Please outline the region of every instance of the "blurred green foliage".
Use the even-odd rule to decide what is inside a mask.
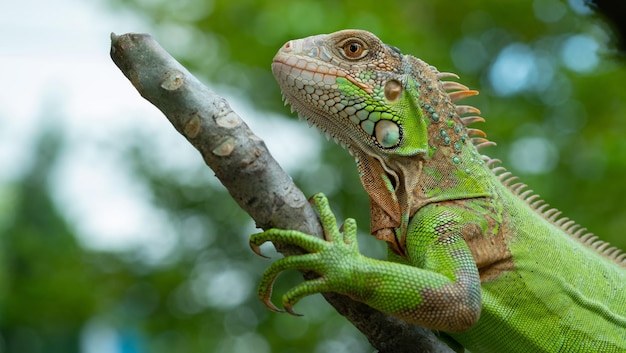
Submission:
[[[211,83],[238,88],[259,111],[277,111],[292,119],[269,69],[273,55],[286,40],[348,28],[364,28],[377,34],[381,39],[444,70],[458,73],[466,85],[481,90],[481,95],[466,102],[479,107],[489,122],[483,127],[500,147],[482,151],[499,159],[554,206],[609,241],[626,250],[625,186],[619,181],[626,176],[625,68],[611,53],[611,39],[605,24],[576,1],[539,0],[531,1],[381,1],[363,0],[333,1],[115,0],[113,8],[130,9],[154,23],[153,35],[191,70]],[[257,300],[254,289],[262,271],[270,263],[251,254],[245,241],[255,227],[198,159],[198,169],[188,171],[184,177],[158,164],[159,156],[149,149],[149,136],[136,135],[124,148],[128,171],[150,188],[152,207],[162,211],[177,232],[177,247],[162,263],[144,263],[132,252],[110,253],[85,250],[76,243],[73,228],[50,198],[51,188],[47,178],[63,143],[62,136],[43,133],[32,169],[15,185],[2,186],[0,226],[1,237],[0,304],[1,352],[98,352],[83,347],[87,336],[94,342],[113,329],[121,352],[354,352],[371,350],[364,338],[317,295],[301,302],[295,309],[306,316],[299,318],[271,313]],[[323,149],[319,174],[303,168],[292,175],[307,194],[326,191],[338,215],[356,217],[365,239],[368,229],[368,202],[349,154],[328,142]],[[276,289],[279,294],[301,279],[296,273],[282,276]],[[383,246],[369,241],[365,251],[380,255]]]

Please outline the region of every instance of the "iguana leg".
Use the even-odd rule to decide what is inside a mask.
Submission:
[[[410,322],[431,328],[451,332],[467,329],[477,321],[480,311],[480,285],[477,271],[471,253],[451,220],[444,218],[409,227],[412,250],[408,249],[410,262],[425,268],[368,258],[360,254],[356,238],[356,223],[351,219],[346,220],[343,233],[337,229],[335,218],[323,194],[313,196],[313,204],[320,216],[326,239],[322,240],[297,231],[273,229],[252,235],[250,241],[251,246],[258,254],[258,247],[267,241],[300,246],[310,254],[291,256],[278,260],[265,271],[259,287],[259,296],[270,309],[279,310],[271,302],[270,297],[274,281],[282,271],[290,269],[309,270],[318,273],[321,277],[298,284],[282,297],[283,304],[287,311],[293,313],[291,309],[301,297],[320,292],[337,292],[367,304],[377,309],[400,317]]]

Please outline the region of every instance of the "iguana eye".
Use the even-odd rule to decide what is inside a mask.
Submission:
[[[360,54],[362,51],[362,46],[358,43],[354,42],[347,44],[347,51],[348,55],[352,55],[356,56]]]
[[[354,39],[346,41],[343,45],[343,51],[346,57],[350,59],[359,59],[363,57],[367,54],[367,50],[365,48],[364,44],[357,40]]]

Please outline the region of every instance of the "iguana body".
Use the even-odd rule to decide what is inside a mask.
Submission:
[[[362,183],[370,196],[372,233],[389,244],[389,262],[367,258],[359,253],[355,238],[356,228],[353,220],[347,220],[341,235],[325,198],[320,195],[313,198],[326,232],[326,241],[293,231],[273,230],[251,236],[251,244],[256,251],[262,242],[271,241],[298,245],[311,253],[277,260],[266,272],[259,288],[259,295],[270,308],[278,310],[270,301],[273,280],[284,269],[315,270],[322,277],[298,285],[284,295],[283,303],[288,311],[303,296],[319,292],[338,292],[415,324],[447,333],[472,352],[626,352],[626,255],[600,241],[546,205],[500,167],[492,166],[496,161],[480,155],[477,149],[491,144],[480,130],[468,128],[467,124],[482,120],[474,107],[454,105],[457,100],[477,93],[457,83],[440,80],[455,75],[442,73],[420,60],[383,43],[369,32],[349,30],[287,42],[276,56],[272,68],[286,100],[303,117],[346,147],[356,159]]]

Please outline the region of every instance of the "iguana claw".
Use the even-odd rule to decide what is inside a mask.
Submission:
[[[252,242],[249,242],[249,245],[252,251],[259,256],[264,258],[269,259],[270,257],[263,254],[260,249],[260,245],[253,244]]]
[[[282,313],[286,311],[279,308],[272,302],[270,297],[266,297],[268,298],[261,298],[262,301],[266,307],[273,311],[278,313]]]
[[[302,314],[296,313],[297,312],[293,311],[292,306],[288,305],[285,305],[285,311],[294,316],[303,316]]]
[[[263,303],[270,309],[277,312],[287,312],[296,316],[302,316],[291,309],[302,298],[309,295],[322,292],[340,291],[340,286],[349,281],[350,272],[346,265],[358,262],[358,259],[349,260],[350,257],[361,257],[356,242],[356,222],[351,219],[346,220],[344,235],[338,230],[335,217],[329,207],[327,198],[322,194],[316,194],[311,199],[312,203],[318,214],[323,227],[326,240],[321,239],[308,234],[292,230],[271,229],[260,233],[254,234],[250,237],[250,247],[256,254],[265,257],[260,251],[260,245],[268,241],[280,244],[289,244],[298,246],[307,252],[307,254],[290,256],[275,261],[264,273],[258,288],[258,294]],[[274,283],[279,274],[289,269],[294,269],[319,273],[320,277],[300,283],[285,293],[282,300],[285,310],[279,309],[270,301]]]

